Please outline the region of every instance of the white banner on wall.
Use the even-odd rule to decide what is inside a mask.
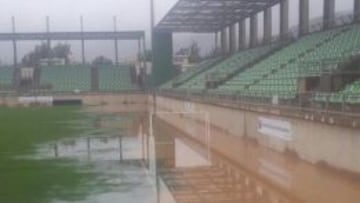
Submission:
[[[257,125],[258,132],[262,133],[262,134],[279,138],[283,140],[290,141],[293,139],[292,127],[290,122],[274,119],[267,118],[263,117],[259,117],[258,120],[258,127]]]
[[[53,97],[49,96],[37,96],[33,97],[19,97],[18,99],[19,103],[24,104],[35,104],[33,103],[40,104],[52,104],[53,100]]]
[[[194,103],[190,102],[184,102],[184,111],[187,112],[195,112],[195,108]]]

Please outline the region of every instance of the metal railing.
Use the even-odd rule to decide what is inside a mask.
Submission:
[[[328,99],[321,100],[316,100],[316,97],[319,93],[312,92],[312,93],[299,94],[292,99],[282,99],[282,93],[268,97],[262,96],[269,93],[267,92],[257,92],[253,93],[253,96],[247,96],[235,93],[225,92],[222,93],[218,92],[198,91],[182,90],[157,90],[156,94],[160,95],[178,98],[180,99],[191,100],[193,99],[208,103],[224,104],[232,106],[260,107],[283,110],[288,110],[302,112],[306,112],[322,114],[340,115],[360,118],[360,95],[356,94],[344,94],[341,102],[335,102],[332,100],[333,94],[326,94]],[[359,103],[350,103],[346,100],[350,98],[355,101],[359,101]],[[284,95],[289,93],[284,93]]]

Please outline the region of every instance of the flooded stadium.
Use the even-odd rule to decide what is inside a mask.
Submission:
[[[192,129],[198,128],[197,134],[189,135],[171,125],[166,121],[186,114],[172,113],[160,116],[150,112],[138,112],[108,113],[92,107],[53,107],[52,109],[44,108],[33,108],[21,110],[24,117],[38,115],[38,122],[46,123],[48,127],[32,129],[33,122],[29,121],[28,125],[21,123],[22,130],[1,129],[2,148],[0,154],[2,187],[0,202],[52,202],[56,203],[75,202],[155,202],[166,203],[234,202],[305,203],[325,202],[329,203],[346,202],[358,202],[360,198],[360,181],[352,177],[329,169],[313,166],[290,155],[286,155],[272,151],[246,138],[237,140],[232,144],[222,143],[224,148],[234,150],[230,157],[211,149],[211,137],[230,136],[225,132],[194,122],[192,116],[187,116],[191,124],[186,127]],[[15,136],[14,134],[32,137],[32,140],[22,141],[7,136]],[[16,114],[18,110],[1,110],[4,115]],[[6,121],[9,125],[17,118],[9,116]],[[36,133],[48,133],[44,138]],[[193,138],[201,136],[202,142]]]
[[[0,8],[0,203],[264,203],[360,203],[360,0],[139,0],[133,1],[101,0],[2,0]]]

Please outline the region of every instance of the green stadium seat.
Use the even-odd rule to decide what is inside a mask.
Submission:
[[[137,89],[137,86],[132,83],[131,76],[131,67],[127,66],[123,66],[125,67],[99,67],[99,90],[102,91],[116,91],[133,90]]]
[[[41,70],[41,74],[40,85],[51,85],[51,91],[58,92],[78,92],[76,91],[84,92],[91,90],[91,68],[83,66],[70,66],[66,67],[62,66],[56,66],[52,67],[43,67]]]

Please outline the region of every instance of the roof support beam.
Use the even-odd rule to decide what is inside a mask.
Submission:
[[[254,47],[258,45],[258,17],[256,13],[255,15],[251,16],[250,19],[250,47]]]
[[[360,0],[354,0],[354,21],[356,22],[360,22]]]
[[[246,49],[246,24],[245,19],[241,21],[238,24],[239,29],[238,44],[239,42],[238,49],[241,50]]]
[[[208,30],[213,28],[212,32],[231,26],[249,17],[262,11],[267,8],[279,3],[282,0],[195,0],[180,0],[160,22],[156,28],[161,30],[165,28],[174,32],[191,31],[188,26],[190,25],[194,27],[194,32],[205,32],[199,29],[200,26],[206,27],[205,29]],[[210,24],[213,27],[208,27]]]
[[[289,27],[289,1],[287,0],[281,0],[280,3],[280,34],[282,38],[286,38],[288,37]]]
[[[299,25],[300,35],[303,35],[308,33],[309,31],[309,0],[299,0]]]
[[[228,45],[227,47],[228,41],[227,32],[227,28],[223,28],[225,29],[222,29],[221,34],[221,50],[223,55],[226,55],[228,52]]]
[[[229,27],[229,43],[230,53],[232,54],[236,52],[236,24],[235,24]]]
[[[271,42],[272,38],[272,7],[271,7],[264,9],[264,42],[266,43]]]
[[[335,0],[324,0],[324,17],[323,15],[324,27],[326,29],[328,29],[334,26],[335,24]]]

